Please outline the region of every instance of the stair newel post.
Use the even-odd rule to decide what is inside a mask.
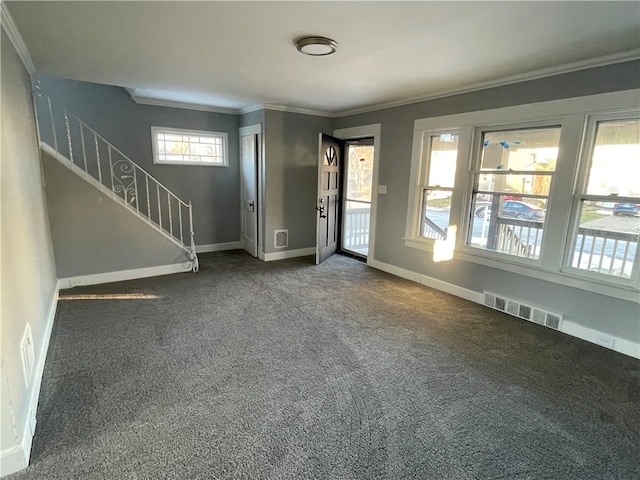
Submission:
[[[158,208],[158,221],[160,229],[162,230],[162,218],[161,207],[160,192],[159,185],[157,182],[156,184]]]
[[[173,227],[172,220],[171,201],[171,196],[169,191],[167,190],[168,211],[169,213],[169,228],[171,236],[173,236]]]
[[[72,146],[71,135],[68,113],[65,108],[64,113],[67,139],[69,151],[69,158],[71,161],[71,163],[74,163]]]
[[[149,183],[149,176],[145,175],[146,192],[147,210],[147,218],[151,224],[152,221],[151,217],[150,204]]]
[[[180,240],[184,245],[183,235],[183,231],[182,212],[182,203],[179,199],[178,201],[179,220],[180,234]]]

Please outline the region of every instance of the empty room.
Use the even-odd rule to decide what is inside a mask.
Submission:
[[[640,3],[633,1],[503,2],[359,1],[1,1],[1,224],[0,477],[14,479],[621,479],[640,478],[640,115]]]

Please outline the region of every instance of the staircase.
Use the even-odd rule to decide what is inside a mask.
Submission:
[[[126,207],[129,211],[142,219],[161,234],[184,250],[191,262],[193,271],[197,272],[199,267],[194,240],[192,204],[183,201],[94,130],[53,100],[35,83],[34,88],[34,101],[36,113],[38,135],[41,149],[62,163],[101,191]]]

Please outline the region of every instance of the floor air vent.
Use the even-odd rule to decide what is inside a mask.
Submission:
[[[510,299],[490,292],[484,292],[484,304],[490,307],[504,312],[516,317],[524,319],[559,331],[564,315],[547,311],[521,302],[517,300]]]

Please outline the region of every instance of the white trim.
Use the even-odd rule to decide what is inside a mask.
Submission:
[[[564,319],[561,324],[560,331],[571,336],[603,346],[597,343],[596,339],[603,334],[603,333],[591,328],[585,327],[574,322]],[[640,343],[633,342],[619,337],[611,337],[614,341],[612,350],[635,358],[640,359]]]
[[[559,75],[565,74],[587,69],[601,67],[640,59],[640,49],[634,49],[629,51],[566,64],[558,67],[553,67],[510,76],[495,80],[471,84],[461,87],[443,90],[426,95],[372,105],[364,107],[345,110],[334,113],[334,118],[338,118],[412,104],[484,90]]]
[[[196,253],[200,254],[201,253],[214,252],[231,250],[242,249],[242,241],[235,241],[231,242],[212,244],[205,244],[196,246]]]
[[[331,118],[335,118],[335,113],[319,110],[311,109],[281,105],[273,104],[263,104],[263,109],[268,110],[280,111],[284,112],[293,113]]]
[[[220,107],[210,105],[198,104],[187,102],[177,101],[157,98],[139,95],[137,89],[126,88],[132,100],[137,104],[155,106],[201,111],[225,114],[238,115],[242,113],[241,109],[234,108]]]
[[[263,229],[264,207],[265,203],[264,194],[264,174],[265,168],[263,160],[263,127],[262,123],[250,125],[239,128],[239,150],[242,155],[242,137],[250,135],[257,135],[256,149],[257,153],[256,172],[257,181],[256,186],[257,219],[256,246],[256,252],[259,259],[260,257],[260,250],[264,249]],[[243,169],[243,161],[240,161],[241,176],[240,195],[241,212],[242,228],[244,228],[245,219],[244,198],[244,189],[243,184],[244,180]],[[240,248],[245,249],[244,238],[241,241],[242,245]]]
[[[315,255],[316,251],[316,247],[307,248],[270,253],[265,253],[263,260],[266,262],[278,260],[287,259],[298,257],[311,255]]]
[[[13,46],[21,59],[24,66],[31,76],[36,72],[36,70],[34,63],[25,43],[5,2],[0,2],[0,23],[4,28]]]
[[[377,269],[453,295],[484,306],[484,293],[471,290],[411,271],[375,260],[370,263],[370,266]],[[562,322],[559,331],[568,335],[602,346],[597,342],[597,338],[604,335],[613,339],[613,350],[619,353],[640,359],[640,344],[620,337],[614,337],[602,332],[581,325],[565,318]]]
[[[34,369],[33,384],[30,390],[27,402],[28,407],[22,428],[20,436],[13,445],[5,449],[0,452],[0,476],[5,476],[23,469],[28,466],[30,457],[32,442],[35,432],[36,418],[36,414],[46,359],[57,308],[59,289],[59,285],[56,285],[47,316],[42,343],[37,356],[37,362]]]
[[[254,104],[241,108],[240,110],[240,114],[244,115],[245,114],[251,113],[257,111],[264,110],[264,107],[265,108],[263,104]]]
[[[58,280],[58,286],[61,290],[77,286],[92,285],[129,280],[152,277],[171,274],[189,272],[192,268],[192,262],[184,262],[179,264],[175,264],[118,271],[63,278]]]
[[[471,290],[424,275],[389,264],[373,259],[368,265],[377,269],[415,282],[440,291],[477,303],[483,304],[484,296],[482,292],[478,292]]]

